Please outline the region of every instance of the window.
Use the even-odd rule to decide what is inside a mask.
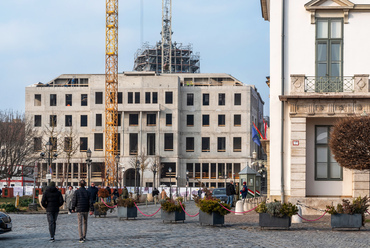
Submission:
[[[38,152],[42,150],[42,141],[41,137],[34,137],[34,152]]]
[[[234,96],[234,105],[241,105],[241,94],[239,93],[235,93]]]
[[[88,148],[88,138],[86,137],[80,137],[80,152],[86,152]]]
[[[202,115],[202,126],[209,126],[209,115]]]
[[[186,137],[186,152],[194,152],[194,137]]]
[[[140,92],[135,92],[135,104],[140,104]]]
[[[156,114],[147,114],[147,126],[155,126],[156,124]]]
[[[194,115],[187,115],[187,126],[194,126]]]
[[[226,150],[226,138],[224,137],[218,137],[217,140],[217,151],[220,152],[225,152]]]
[[[129,136],[129,150],[130,148],[129,153],[131,155],[136,155],[138,151],[137,152],[138,148],[138,134],[136,133],[130,133]]]
[[[49,140],[52,145],[52,151],[57,151],[57,138],[55,137],[50,137]]]
[[[158,93],[156,92],[152,92],[152,102],[153,104],[157,104],[158,102]]]
[[[172,126],[172,114],[166,114],[166,126]]]
[[[96,114],[96,126],[102,126],[102,114]]]
[[[342,47],[343,39],[342,35],[343,23],[343,19],[326,19],[318,18],[316,22],[316,77],[315,92],[337,92],[343,91],[343,80],[341,79],[343,70],[342,68],[343,60],[343,45]]]
[[[145,102],[146,104],[150,104],[151,103],[150,99],[151,101],[151,93],[149,92],[145,92]]]
[[[233,151],[236,152],[241,152],[242,150],[242,138],[240,137],[234,137],[233,140]]]
[[[34,97],[34,106],[41,106],[41,94],[35,94]]]
[[[218,115],[218,126],[225,126],[225,115]]]
[[[103,133],[95,133],[94,136],[94,150],[97,151],[103,151]]]
[[[71,127],[72,125],[72,115],[66,115],[65,118],[65,126],[67,127]]]
[[[64,140],[64,151],[68,152],[72,151],[72,138],[70,137],[65,137]]]
[[[164,150],[167,151],[173,151],[173,133],[165,133],[164,136]]]
[[[128,104],[132,104],[133,102],[133,92],[128,92],[128,99],[127,97],[128,101]]]
[[[194,177],[193,173],[194,175],[194,170],[193,163],[187,163],[186,166],[186,170],[189,172],[188,177],[188,178],[192,178]]]
[[[138,114],[129,114],[129,125],[132,126],[137,126],[138,124]]]
[[[315,139],[315,180],[342,180],[342,169],[335,160],[333,155],[331,153],[329,146],[330,132],[331,126],[316,126]]]
[[[202,152],[210,152],[210,137],[202,137]]]
[[[34,118],[34,126],[37,127],[41,127],[42,119],[41,115],[35,115]]]
[[[81,115],[81,120],[80,124],[82,124],[79,126],[83,127],[87,127],[88,123],[87,115]]]
[[[72,94],[66,94],[65,96],[66,106],[72,106]]]
[[[118,104],[122,104],[123,102],[123,97],[122,92],[118,92],[118,97],[117,102]]]
[[[165,104],[172,104],[173,102],[173,92],[165,92]]]
[[[57,125],[57,115],[50,115],[50,127],[56,127]]]
[[[203,94],[203,106],[209,106],[209,94]]]
[[[223,93],[219,93],[219,96],[218,105],[222,106],[225,105],[225,94]]]
[[[50,106],[57,106],[57,95],[55,94],[50,94]]]
[[[192,93],[188,93],[187,96],[187,106],[193,106],[194,104],[194,94]]]
[[[241,115],[234,115],[234,126],[241,126]]]
[[[95,92],[95,104],[103,104],[103,92]]]
[[[117,147],[118,155],[120,155],[120,154],[121,148],[120,150],[121,146],[121,134],[120,133],[116,133],[117,139]]]
[[[122,122],[122,113],[120,112],[121,113],[117,113],[117,126],[121,126]]]
[[[81,106],[88,106],[88,95],[86,94],[81,94]]]
[[[155,147],[156,149],[155,133],[147,133],[147,147],[148,155],[155,155],[156,150]]]

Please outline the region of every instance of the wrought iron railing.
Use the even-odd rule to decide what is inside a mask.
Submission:
[[[354,77],[318,77],[308,76],[306,77],[305,78],[305,92],[316,92],[320,93],[329,92],[354,92]]]

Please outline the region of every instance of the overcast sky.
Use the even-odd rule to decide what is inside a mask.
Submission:
[[[105,0],[0,0],[0,81],[2,88],[0,95],[0,110],[9,109],[24,111],[25,87],[38,82],[46,83],[61,74],[104,73],[105,59]],[[201,53],[201,73],[228,73],[246,84],[255,84],[265,103],[265,115],[269,115],[269,89],[265,83],[266,78],[269,74],[269,24],[261,17],[260,0],[172,0],[172,40],[185,45],[192,43],[194,52]],[[160,40],[162,0],[123,0],[119,0],[119,72],[132,70],[135,53],[143,41],[153,45]],[[143,2],[143,28],[141,33],[141,1]]]

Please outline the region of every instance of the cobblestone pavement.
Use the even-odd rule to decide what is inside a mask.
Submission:
[[[330,216],[326,216],[317,222],[312,223],[292,224],[291,230],[260,230],[258,223],[258,216],[254,211],[242,216],[230,214],[225,217],[225,227],[199,226],[198,217],[192,218],[186,216],[186,223],[163,223],[160,218],[160,212],[153,217],[145,217],[138,212],[138,218],[134,220],[118,220],[115,210],[105,218],[99,218],[89,217],[88,224],[87,241],[82,244],[78,243],[77,215],[60,214],[57,222],[56,239],[55,243],[49,243],[48,226],[45,214],[12,214],[13,226],[13,231],[5,234],[0,234],[0,247],[6,248],[21,247],[143,247],[275,247],[369,247],[370,237],[370,228],[366,226],[359,231],[348,231],[338,230],[332,231],[330,225]],[[160,206],[149,205],[151,206],[139,206],[140,210],[147,214],[153,214]],[[199,211],[192,201],[186,205],[186,209],[189,214],[195,214]],[[304,216],[313,219],[316,216]]]

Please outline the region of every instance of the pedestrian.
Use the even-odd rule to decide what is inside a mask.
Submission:
[[[235,193],[236,191],[235,201],[238,201],[239,199],[239,184],[237,181],[235,184]]]
[[[87,225],[88,213],[90,209],[90,215],[92,215],[94,210],[93,206],[90,192],[89,192],[85,189],[86,183],[83,179],[80,182],[80,187],[79,189],[75,191],[72,202],[72,212],[77,212],[78,214],[78,224],[79,238],[80,236],[79,242],[82,243],[86,241]]]
[[[231,209],[233,206],[233,199],[235,194],[236,194],[235,190],[232,179],[228,185],[227,183],[226,190],[226,194],[228,197],[227,204],[230,204]]]
[[[164,200],[166,200],[167,196],[167,195],[164,189],[162,189],[161,195],[161,199]]]
[[[124,187],[122,190],[122,197],[123,199],[127,199],[129,196],[128,190],[127,189],[125,184]]]
[[[243,185],[241,191],[240,189],[240,194],[242,194],[242,198],[243,200],[247,197],[248,191],[248,189],[246,185],[246,182],[243,182]]]
[[[66,191],[65,196],[66,207],[68,210],[68,214],[71,214],[72,210],[72,202],[74,191],[72,186],[68,186],[68,190]]]
[[[41,202],[42,206],[46,209],[47,215],[48,225],[49,223],[50,242],[54,242],[55,240],[56,223],[59,212],[59,208],[63,205],[64,201],[63,202],[63,197],[60,191],[59,192],[55,186],[55,182],[50,182],[50,186],[46,188]]]
[[[159,192],[157,188],[153,188],[155,189],[152,191],[152,194],[153,198],[157,198],[157,197],[159,194]]]
[[[111,201],[111,190],[109,186],[107,186],[106,189],[108,192],[107,202],[110,203]]]
[[[44,181],[44,183],[42,183],[42,194],[44,194],[47,187],[47,185]]]
[[[95,185],[95,183],[91,183],[91,187],[88,188],[87,191],[90,192],[91,196],[92,204],[93,204],[97,201],[98,191],[99,190]]]
[[[117,188],[114,188],[113,193],[113,197],[114,205],[118,204],[116,202],[116,201],[119,196],[119,192]]]
[[[199,199],[201,199],[202,191],[201,187],[198,191],[198,195]]]

